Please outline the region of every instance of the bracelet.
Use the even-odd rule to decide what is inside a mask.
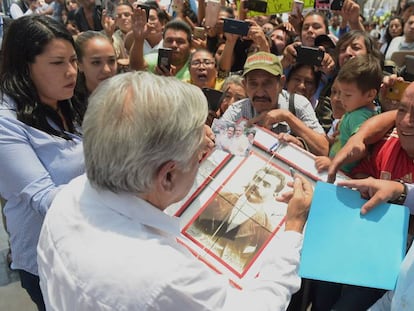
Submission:
[[[406,185],[403,180],[394,180],[402,184],[404,187],[403,191],[397,199],[391,200],[387,202],[394,204],[403,205],[404,205],[407,195],[408,190]]]

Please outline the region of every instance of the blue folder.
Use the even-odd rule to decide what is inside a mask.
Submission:
[[[362,199],[359,192],[349,189],[322,182],[317,182],[305,231],[303,247],[299,271],[301,277],[318,280],[392,290],[395,286],[401,263],[406,252],[406,248],[409,214],[408,208],[404,206],[386,203],[378,206],[365,215],[360,215],[360,208],[366,200]]]

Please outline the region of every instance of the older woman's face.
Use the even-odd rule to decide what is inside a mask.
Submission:
[[[190,74],[192,83],[197,86],[201,88],[206,87],[210,88],[214,88],[217,75],[217,72],[215,64],[215,59],[209,52],[205,51],[199,51],[194,54],[191,61],[190,66]]]
[[[231,105],[235,102],[240,100],[246,98],[247,96],[246,92],[243,86],[234,83],[230,83],[224,91],[222,102],[221,101],[220,108],[221,112],[224,113],[228,108]]]
[[[338,58],[339,66],[342,67],[348,59],[349,59],[358,55],[365,55],[368,53],[364,38],[361,36],[349,42],[344,42],[344,44],[340,47],[339,48],[339,53]]]

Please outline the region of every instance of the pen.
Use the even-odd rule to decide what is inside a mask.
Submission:
[[[279,141],[275,142],[269,149],[270,151],[274,152],[277,148],[279,144]]]

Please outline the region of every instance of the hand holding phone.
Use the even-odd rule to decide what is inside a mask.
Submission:
[[[149,6],[145,4],[138,4],[137,7],[141,9],[145,9],[146,14],[146,18],[147,22],[148,22],[150,10],[151,9],[150,6]]]
[[[250,27],[250,23],[242,20],[233,19],[229,18],[224,18],[223,28],[223,32],[227,33],[236,34],[242,36],[247,36]]]
[[[214,0],[208,0],[206,3],[205,22],[205,26],[209,28],[213,28],[217,24],[219,12],[221,7],[221,5],[220,1]]]
[[[403,81],[397,81],[399,80],[395,81],[393,85],[388,87],[386,91],[385,96],[386,99],[400,101],[405,90],[408,86],[410,83],[411,82]]]
[[[171,61],[172,49],[168,48],[160,48],[158,51],[158,57],[157,64],[159,68],[163,71],[168,70],[166,71],[170,71],[171,67]]]
[[[246,8],[250,11],[265,13],[267,12],[267,3],[266,1],[258,0],[248,0],[245,2],[245,8]]]
[[[315,47],[311,47],[299,45],[295,47],[297,54],[296,58],[296,62],[299,63],[316,66],[321,66],[324,56],[325,52]]]
[[[104,0],[103,3],[104,8],[106,11],[106,16],[110,17],[113,19],[117,18],[116,17],[116,10],[118,2],[117,0]]]
[[[206,36],[205,30],[204,27],[201,27],[195,26],[193,30],[193,34],[194,38],[200,39],[204,40]]]

